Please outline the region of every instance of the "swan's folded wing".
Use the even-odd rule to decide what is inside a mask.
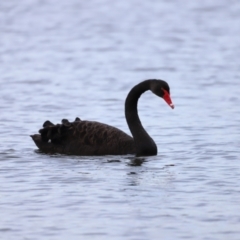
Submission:
[[[69,154],[84,155],[98,155],[115,154],[119,154],[134,153],[135,149],[133,139],[128,135],[122,131],[114,127],[99,122],[75,120],[75,121],[71,123],[67,120],[63,119],[61,124],[57,124],[55,125],[48,121],[43,124],[44,128],[40,129],[39,132],[41,136],[34,135],[33,139],[36,144],[41,150],[49,152],[56,152]]]

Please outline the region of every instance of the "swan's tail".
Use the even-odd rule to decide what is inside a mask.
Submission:
[[[39,134],[33,134],[35,135],[30,135],[30,136],[33,140],[37,147],[41,150],[48,153],[54,152],[54,148],[55,148],[53,144],[51,142],[47,142],[42,140],[42,136]]]
[[[39,130],[39,134],[30,135],[37,147],[41,150],[45,152],[51,153],[54,152],[62,152],[63,148],[62,150],[61,144],[65,137],[67,130],[71,127],[71,123],[67,120],[63,119],[61,124],[57,124],[55,125],[49,121],[48,120],[44,122],[43,127],[43,128]],[[77,122],[81,121],[78,117],[77,119],[76,117],[75,122]]]

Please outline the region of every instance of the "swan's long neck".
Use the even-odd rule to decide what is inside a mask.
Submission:
[[[155,143],[152,138],[151,138],[143,127],[139,118],[138,113],[137,107],[139,96],[140,98],[141,94],[150,89],[151,80],[147,80],[143,82],[142,82],[134,87],[132,88],[127,97],[125,103],[125,115],[127,123],[132,134],[134,139],[136,150],[136,155],[139,156],[145,156],[156,155],[157,153],[157,147]]]

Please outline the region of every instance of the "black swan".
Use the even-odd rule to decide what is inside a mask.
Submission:
[[[139,97],[146,91],[150,90],[159,97],[163,98],[172,109],[174,108],[170,96],[170,89],[168,84],[164,80],[149,79],[151,80],[146,80],[138,84],[132,88],[127,97],[125,103],[125,114],[126,120],[133,137],[114,127],[101,123],[93,121],[85,121],[76,118],[74,122],[70,122],[65,119],[62,120],[62,124],[57,124],[55,125],[49,121],[47,121],[43,124],[43,128],[39,130],[39,134],[31,135],[34,142],[41,151],[47,153],[58,153],[76,155],[113,155],[136,154],[136,156],[146,156],[157,155],[157,147],[155,143],[145,130],[142,125],[138,115],[137,105]]]

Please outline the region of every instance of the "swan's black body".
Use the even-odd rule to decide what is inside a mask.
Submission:
[[[142,93],[148,90],[150,90],[159,97],[164,97],[164,92],[170,95],[169,85],[165,81],[159,80],[146,80],[133,87],[126,98],[125,105],[125,114],[128,125],[133,136],[133,138],[122,131],[116,128],[102,123],[90,121],[82,121],[78,118],[73,122],[68,122],[68,120],[62,120],[62,124],[53,125],[50,121],[46,121],[43,125],[43,128],[39,130],[39,134],[31,135],[32,139],[40,150],[46,153],[57,153],[77,155],[116,155],[135,154],[138,156],[148,156],[157,154],[157,147],[155,143],[145,130],[142,125],[138,115],[137,106],[138,100]],[[174,105],[167,103],[173,108]]]

